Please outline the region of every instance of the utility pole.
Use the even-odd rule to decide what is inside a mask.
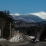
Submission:
[[[11,29],[11,21],[10,24],[10,39],[11,37],[11,32],[12,34]]]
[[[3,17],[2,19],[2,39],[3,37]]]

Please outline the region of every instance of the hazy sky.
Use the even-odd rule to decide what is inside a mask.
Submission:
[[[12,13],[18,13],[22,14],[35,12],[44,11],[46,12],[46,0],[0,0],[0,10],[9,10],[11,14]]]

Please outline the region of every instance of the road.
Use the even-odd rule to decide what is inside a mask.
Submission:
[[[35,43],[27,43],[29,44],[19,45],[20,46],[35,46],[37,44]]]
[[[22,35],[24,39],[24,40],[30,42],[28,44],[18,45],[19,46],[46,46],[46,42],[43,42],[31,43],[31,40],[28,40],[28,38],[26,36]]]
[[[9,41],[4,42],[0,42],[0,46],[46,46],[46,42],[43,42],[31,43],[31,40],[28,40],[28,38],[22,34],[24,40],[28,42],[29,43],[24,44],[26,43],[23,44],[19,43],[20,44],[16,43],[18,44],[14,43],[10,43]]]
[[[39,42],[35,45],[38,46],[46,46],[46,42]]]
[[[30,42],[26,44],[19,44],[15,45],[17,44],[13,44],[7,43],[8,44],[2,43],[4,44],[0,43],[0,46],[46,46],[46,42],[42,42],[32,43]]]
[[[30,43],[23,45],[17,45],[20,46],[46,46],[46,42],[39,42],[37,43]]]

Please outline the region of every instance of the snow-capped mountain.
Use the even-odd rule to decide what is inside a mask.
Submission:
[[[22,14],[17,13],[13,14],[11,14],[14,20],[23,20],[27,22],[38,22],[45,21],[46,19],[46,12],[41,11],[41,12],[32,13]]]
[[[41,18],[46,20],[46,12],[40,11],[42,12],[30,13],[30,14],[38,16]]]

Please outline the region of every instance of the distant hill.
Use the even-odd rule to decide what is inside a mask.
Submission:
[[[20,15],[18,16],[12,15],[13,19],[16,20],[22,20],[29,23],[32,22],[36,22],[34,23],[39,22],[45,21],[45,20],[37,16],[33,15]]]

